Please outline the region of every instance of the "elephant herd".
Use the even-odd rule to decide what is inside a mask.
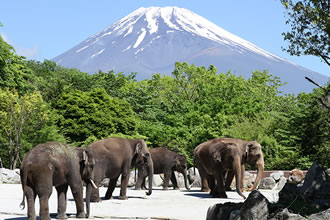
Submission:
[[[25,197],[28,205],[27,215],[29,220],[36,219],[34,203],[37,195],[39,197],[40,207],[39,214],[41,220],[50,219],[48,201],[54,185],[58,195],[57,219],[67,219],[66,211],[67,189],[71,189],[76,206],[77,218],[88,218],[90,213],[90,202],[97,202],[101,201],[98,187],[104,178],[109,178],[109,183],[104,200],[111,199],[118,179],[121,175],[120,195],[118,199],[127,199],[127,188],[131,167],[138,167],[138,178],[135,186],[135,190],[147,189],[146,195],[152,195],[152,180],[154,174],[164,174],[163,189],[167,191],[170,179],[175,190],[178,186],[174,171],[183,173],[186,190],[190,189],[187,178],[187,162],[186,157],[164,148],[158,148],[148,149],[145,141],[141,139],[107,138],[93,143],[86,148],[76,148],[66,144],[51,142],[40,144],[30,150],[23,160],[20,169],[20,173],[23,192],[23,200],[20,207],[25,208]],[[245,168],[246,164],[257,167],[257,176],[254,184],[249,190],[256,188],[262,176],[264,168],[264,162],[260,144],[254,140],[250,142],[232,138],[216,138],[198,145],[194,151],[194,162],[200,174],[202,186],[200,191],[209,192],[214,197],[227,198],[226,190],[230,190],[230,185],[235,175],[237,193],[245,198],[242,193]],[[86,214],[84,210],[83,188],[84,182],[86,186]],[[148,188],[144,185],[146,177],[148,177]]]

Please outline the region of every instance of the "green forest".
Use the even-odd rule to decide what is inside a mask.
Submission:
[[[69,143],[75,146],[87,146],[94,141],[113,136],[132,138],[143,138],[147,143],[149,148],[164,147],[187,156],[189,165],[193,165],[192,151],[199,144],[215,137],[231,137],[257,141],[262,145],[265,161],[265,169],[308,169],[315,159],[325,167],[330,167],[329,120],[329,108],[324,107],[319,100],[326,96],[326,91],[316,86],[312,93],[282,94],[280,91],[285,82],[267,72],[255,71],[248,80],[229,72],[220,74],[212,64],[208,67],[191,65],[184,63],[176,63],[170,76],[159,73],[153,75],[151,79],[136,81],[137,72],[128,75],[111,71],[88,74],[72,68],[64,68],[49,60],[40,61],[30,60],[16,54],[15,49],[0,37],[0,150],[1,166],[12,169],[17,168],[26,153],[35,145],[49,141],[55,141]]]

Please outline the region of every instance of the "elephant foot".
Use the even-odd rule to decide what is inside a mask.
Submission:
[[[203,188],[202,187],[201,192],[209,192],[212,191],[208,188]]]
[[[128,200],[128,197],[126,196],[119,196],[118,199],[121,200]]]
[[[92,198],[91,197],[90,202],[97,203],[102,201],[100,198],[100,197],[96,198]]]
[[[136,187],[135,190],[142,190],[142,188],[140,187]]]
[[[164,187],[163,189],[164,191],[168,191],[168,187]]]
[[[225,190],[227,191],[231,191],[233,190],[229,187],[226,187]]]
[[[76,217],[77,218],[86,218],[86,214],[83,212],[79,213],[78,213]]]
[[[174,190],[180,190],[180,188],[176,186],[175,188],[174,186]]]
[[[42,215],[40,217],[41,220],[51,220],[51,219],[49,215],[44,215],[46,216]],[[30,219],[30,218],[29,217],[29,219]]]
[[[36,220],[36,216],[35,215],[33,216],[28,216],[28,220]]]
[[[227,193],[220,193],[219,196],[219,198],[227,198],[229,197],[225,194]]]
[[[67,213],[60,213],[62,214],[57,214],[56,219],[66,219],[69,217],[65,214]]]

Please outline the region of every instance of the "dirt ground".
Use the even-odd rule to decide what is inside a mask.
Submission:
[[[217,203],[236,202],[243,202],[244,200],[235,192],[227,192],[228,199],[211,198],[208,193],[200,192],[198,188],[194,188],[188,192],[186,189],[164,191],[160,188],[154,189],[151,196],[145,196],[145,191],[139,191],[129,188],[127,192],[128,200],[118,200],[119,188],[116,188],[114,194],[114,200],[104,200],[100,203],[91,203],[91,215],[90,219],[163,219],[190,220],[197,220],[206,219],[206,214],[209,207]],[[22,189],[20,184],[0,184],[0,220],[6,219],[15,220],[20,220],[27,219],[27,207],[23,210],[20,209],[19,205],[22,200]],[[54,189],[49,202],[51,218],[56,220],[57,202],[56,190]],[[68,191],[68,200],[67,211],[70,220],[75,218],[75,204],[72,197],[71,191]],[[267,197],[270,202],[275,202],[278,198],[278,191],[263,190],[262,193]],[[107,188],[101,187],[100,191],[103,197]],[[36,212],[39,213],[39,202],[37,199],[36,204]],[[243,193],[248,196],[248,191]]]

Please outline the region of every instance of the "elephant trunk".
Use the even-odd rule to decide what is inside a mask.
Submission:
[[[243,194],[241,190],[240,181],[241,183],[240,179],[245,177],[241,177],[241,167],[238,161],[234,164],[234,172],[236,183],[236,190],[239,195],[245,199],[246,199],[246,198]]]
[[[89,218],[90,212],[90,203],[91,197],[92,185],[91,181],[88,181],[86,185],[86,209],[87,213],[86,217]]]
[[[151,158],[152,157],[149,157],[148,162],[149,172],[148,176],[149,188],[147,193],[146,193],[148,196],[152,194],[153,177],[154,171],[153,162]]]
[[[264,170],[264,161],[262,155],[261,158],[258,160],[261,162],[257,162],[257,176],[253,185],[250,189],[249,187],[249,191],[251,191],[257,188],[257,187],[259,183],[262,178]]]
[[[188,190],[190,190],[190,187],[188,183],[187,174],[187,169],[185,169],[183,174],[184,176],[184,180],[185,188]]]

